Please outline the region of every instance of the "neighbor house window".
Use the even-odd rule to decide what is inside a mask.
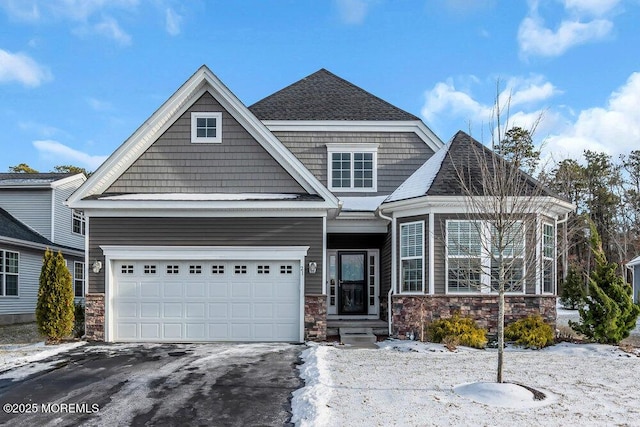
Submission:
[[[542,275],[542,293],[554,293],[554,270],[555,262],[554,264],[555,254],[555,233],[554,226],[547,223],[543,223],[542,238],[542,267],[541,271]]]
[[[327,144],[328,154],[328,181],[329,189],[333,191],[377,191],[377,144]]]
[[[424,292],[423,258],[424,238],[424,221],[417,221],[419,222],[404,223],[400,225],[400,247],[401,269],[401,292]]]
[[[506,268],[505,275],[505,286],[507,292],[522,292],[524,279],[524,225],[520,222],[514,223],[500,236],[494,225],[487,221],[449,220],[446,225],[447,257],[447,292],[454,293],[472,293],[496,291],[498,287],[500,273],[499,264],[500,252],[502,252],[503,264]]]
[[[72,214],[72,233],[77,234],[84,236],[85,234],[86,223],[85,219],[84,212],[73,209]]]
[[[0,296],[18,296],[18,285],[19,263],[19,254],[16,252],[0,250]]]
[[[74,262],[74,293],[75,297],[84,297],[84,292],[85,274],[84,269],[85,265],[84,262]]]
[[[222,143],[222,112],[193,112],[191,115],[191,143]]]

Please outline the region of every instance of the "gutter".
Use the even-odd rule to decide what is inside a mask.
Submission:
[[[392,263],[391,268],[391,284],[390,289],[387,296],[388,312],[388,335],[391,337],[393,333],[392,324],[392,297],[396,284],[396,274],[397,276],[396,267],[395,257],[396,251],[396,221],[395,217],[389,217],[381,213],[380,207],[375,212],[376,215],[382,219],[390,221],[392,225],[391,236],[392,240],[391,245],[391,259]]]

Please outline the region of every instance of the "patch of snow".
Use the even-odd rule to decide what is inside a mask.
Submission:
[[[101,200],[144,200],[177,201],[232,201],[255,200],[284,200],[297,199],[299,196],[295,194],[278,194],[256,193],[224,194],[192,193],[151,193],[147,194],[128,194],[102,197]]]
[[[435,153],[395,190],[384,202],[392,202],[426,195],[439,171],[451,145],[451,141],[441,148]]]
[[[79,347],[87,343],[80,340],[80,342],[67,343],[54,345],[46,345],[42,342],[25,345],[0,345],[0,380],[5,379],[9,379],[13,381],[17,381],[35,373],[46,370],[55,365],[55,361],[47,364],[42,363],[30,365],[34,362],[42,360],[63,352]]]
[[[343,202],[342,211],[349,212],[349,211],[360,212],[375,212],[382,202],[384,202],[387,196],[365,196],[361,197],[339,197],[339,200]]]
[[[535,400],[534,394],[529,390],[519,385],[511,383],[481,382],[476,382],[455,386],[454,391],[461,396],[465,397],[476,402],[492,406],[521,409],[547,405],[555,402],[555,397],[548,392],[543,392],[547,397],[543,400]]]

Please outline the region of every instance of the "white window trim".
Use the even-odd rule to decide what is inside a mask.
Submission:
[[[369,143],[359,144],[327,143],[327,185],[330,191],[339,192],[377,192],[377,156],[378,144],[371,144]],[[354,153],[372,153],[372,161],[373,165],[372,176],[372,187],[360,188],[353,188],[354,175],[353,171],[354,157]],[[333,187],[332,153],[350,153],[350,168],[351,174],[350,178],[351,182],[350,187]]]
[[[83,262],[78,261],[74,261],[73,285],[74,291],[74,298],[83,298],[85,295],[85,287],[86,279],[85,263]],[[76,283],[77,279],[82,281],[82,295],[78,296],[75,292],[76,288]],[[83,275],[82,279],[79,279],[76,277],[77,267],[78,264],[82,264],[82,267]]]
[[[494,295],[499,292],[492,290],[491,281],[491,275],[487,273],[491,268],[491,255],[487,249],[489,245],[481,243],[481,251],[480,260],[482,267],[480,282],[480,290],[468,292],[449,291],[449,281],[448,268],[449,260],[448,247],[449,223],[456,222],[468,222],[481,223],[480,240],[485,239],[490,235],[491,225],[490,221],[484,220],[446,220],[445,229],[445,269],[444,273],[445,277],[445,294],[452,295],[472,295],[485,294]],[[525,279],[527,274],[525,261],[526,257],[526,232],[525,225],[523,222],[523,251],[522,255],[514,258],[519,258],[523,260],[522,274]],[[521,291],[506,291],[505,294],[510,295],[526,295],[526,282],[523,282]],[[450,256],[457,259],[466,258],[477,258],[475,257],[458,256]]]
[[[86,234],[86,219],[84,214],[85,213],[79,210],[73,209],[72,210],[72,225],[71,229],[73,234],[83,236],[87,235]],[[80,228],[80,233],[74,232],[75,228],[74,226],[76,221],[79,222]]]
[[[557,233],[556,229],[552,223],[548,222],[542,222],[541,235],[541,255],[540,259],[541,265],[540,269],[541,273],[540,290],[540,294],[551,295],[555,294],[556,284],[556,267],[557,265],[555,261],[557,258],[556,250],[557,246],[557,242],[556,239]],[[552,245],[554,249],[554,255],[550,257],[545,256],[545,247],[544,238],[545,234],[544,232],[545,226],[550,226],[553,234],[552,239]],[[548,260],[551,261],[552,265],[551,280],[551,292],[545,292],[544,287],[544,262]]]
[[[20,252],[15,251],[0,249],[0,257],[4,257],[2,264],[4,271],[0,271],[0,289],[2,292],[0,298],[16,298],[20,296]],[[18,263],[18,273],[6,273],[6,253],[8,252],[13,253],[17,255]],[[17,295],[6,295],[6,280],[7,274],[17,277]]]
[[[425,264],[424,260],[425,250],[425,223],[424,219],[419,221],[406,222],[400,223],[399,236],[399,246],[398,250],[399,258],[399,270],[400,274],[399,279],[399,293],[405,295],[421,295],[425,293]],[[422,255],[418,256],[402,257],[402,228],[405,226],[414,225],[416,224],[421,224],[422,228],[422,232],[420,238],[422,249]],[[420,259],[422,262],[421,287],[420,291],[404,291],[403,270],[403,260]]]
[[[191,112],[191,143],[222,143],[222,112]],[[197,137],[197,118],[216,118],[216,137]]]

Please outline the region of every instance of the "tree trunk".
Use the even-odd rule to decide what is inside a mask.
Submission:
[[[505,297],[504,284],[501,284],[499,294],[499,303],[497,332],[498,336],[498,358],[497,379],[497,383],[503,383],[503,374],[504,352],[504,326],[505,304]]]

